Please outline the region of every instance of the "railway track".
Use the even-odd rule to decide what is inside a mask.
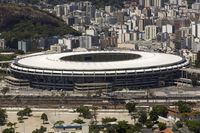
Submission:
[[[162,105],[174,105],[174,103],[181,100],[181,101],[194,102],[200,102],[200,97],[150,97],[148,98],[144,97],[127,99],[123,98],[105,97],[61,97],[41,96],[0,96],[0,107],[24,107],[29,106],[27,107],[44,108],[75,108],[81,105],[95,106],[100,108],[111,109],[120,109],[125,108],[125,104],[128,102],[134,102],[138,104],[139,105],[152,106],[157,104]]]

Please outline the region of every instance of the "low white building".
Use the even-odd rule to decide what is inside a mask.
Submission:
[[[173,126],[176,122],[180,120],[179,118],[171,117],[173,116],[168,116],[167,118],[159,116],[158,120],[157,121],[164,123],[168,126]]]
[[[79,42],[79,38],[77,37],[66,37],[68,38],[63,38],[58,40],[58,44],[66,46],[66,49],[71,50],[75,48],[78,48],[80,46]]]
[[[59,44],[55,44],[50,46],[50,51],[56,52],[59,53],[63,52],[67,50],[67,46]]]
[[[90,28],[86,30],[86,35],[96,36],[97,34],[97,32],[95,28]]]

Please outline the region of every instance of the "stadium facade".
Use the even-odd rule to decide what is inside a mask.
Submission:
[[[181,73],[180,69],[189,65],[189,61],[179,56],[168,54],[161,53],[157,53],[134,51],[91,51],[89,52],[71,52],[67,53],[47,54],[36,54],[16,59],[15,61],[11,63],[10,68],[12,74],[14,78],[29,82],[30,86],[35,88],[50,89],[75,90],[80,91],[84,91],[102,89],[108,89],[125,88],[134,89],[138,88],[166,86],[167,85],[173,84],[174,80],[181,77]]]

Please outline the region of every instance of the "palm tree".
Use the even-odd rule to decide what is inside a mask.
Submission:
[[[66,95],[66,91],[60,91],[60,96],[61,98],[60,103],[61,101],[60,106],[60,108],[63,104],[64,98]]]
[[[97,111],[98,107],[92,107],[93,113],[92,112],[93,116],[93,117],[95,121],[96,124],[97,120]]]
[[[136,119],[140,117],[139,116],[138,113],[131,113],[131,119],[134,119],[134,123],[136,123]]]
[[[46,114],[44,112],[41,116],[42,121],[43,119],[43,125],[45,121],[48,121],[48,118]]]
[[[13,122],[9,122],[8,124],[7,122],[7,126],[14,131],[12,132],[15,132],[17,122],[11,123]]]
[[[6,113],[6,110],[5,109],[1,109],[0,107],[0,126],[5,124],[6,121],[8,116]]]

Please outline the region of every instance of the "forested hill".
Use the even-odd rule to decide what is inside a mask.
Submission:
[[[64,21],[63,21],[59,18],[43,11],[29,7],[24,7],[16,5],[8,4],[0,4],[0,29],[1,37],[5,38],[7,42],[7,45],[13,48],[17,46],[16,45],[17,40],[25,39],[30,38],[47,37],[51,36],[69,34],[77,35],[81,34],[70,27],[66,25]]]

